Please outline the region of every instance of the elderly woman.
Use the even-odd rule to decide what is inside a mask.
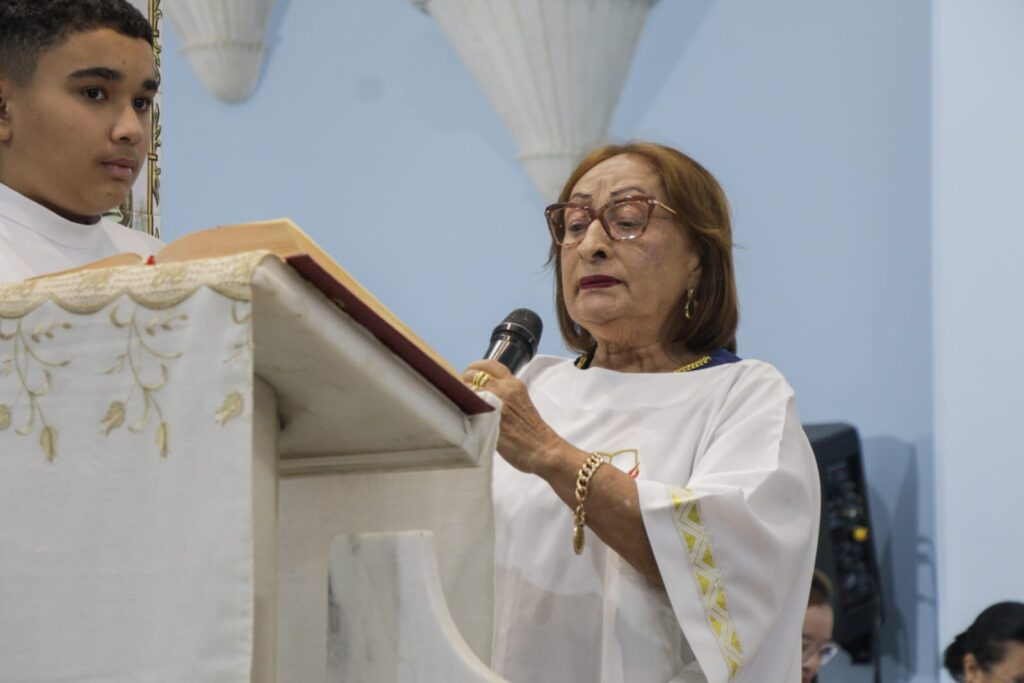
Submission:
[[[814,559],[819,511],[818,479],[812,453],[799,423],[791,388],[772,366],[734,356],[738,314],[731,254],[731,231],[727,201],[718,183],[702,166],[678,151],[649,142],[602,148],[588,156],[570,177],[557,204],[547,208],[561,331],[577,360],[538,356],[516,377],[496,361],[473,362],[464,376],[504,401],[493,484],[496,521],[495,613],[492,667],[511,681],[607,682],[726,681],[782,682],[799,680],[801,669],[801,628]]]

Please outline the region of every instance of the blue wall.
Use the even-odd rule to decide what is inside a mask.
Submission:
[[[1024,4],[1016,0],[990,0],[981,4],[937,0],[935,13],[934,226],[935,405],[938,527],[943,543],[940,566],[941,642],[947,642],[969,625],[981,608],[1002,599],[1024,600],[1021,493],[1024,476],[1024,448],[1020,438],[1022,373],[1013,355],[1024,341],[1020,312],[1024,291],[1019,269],[1024,248],[1024,227],[1020,207],[1024,134],[1020,128],[1024,119],[1024,43],[1019,39],[1024,22]]]
[[[935,680],[937,661],[932,402],[931,125],[931,3],[924,0],[823,3],[806,0],[691,0],[660,3],[653,9],[612,128],[613,138],[653,138],[687,150],[719,176],[733,202],[742,313],[740,353],[777,364],[795,387],[804,421],[850,421],[862,434],[888,605],[884,641],[886,680]],[[491,327],[515,306],[530,306],[550,325],[541,349],[561,354],[553,312],[550,274],[543,267],[547,242],[540,197],[514,159],[515,145],[433,21],[403,0],[278,0],[268,64],[254,97],[242,105],[223,105],[204,92],[184,61],[170,25],[165,25],[164,98],[164,238],[221,223],[290,216],[456,366],[480,356]],[[841,662],[826,669],[823,681],[868,679]]]

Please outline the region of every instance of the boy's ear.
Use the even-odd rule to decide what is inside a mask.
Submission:
[[[13,86],[12,82],[0,74],[0,142],[5,142],[11,139],[11,130],[9,106],[9,99]]]

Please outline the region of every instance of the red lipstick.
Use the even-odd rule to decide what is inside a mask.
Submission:
[[[621,281],[613,277],[601,275],[597,275],[593,276],[587,276],[579,279],[579,289],[603,288],[610,287],[621,283]]]

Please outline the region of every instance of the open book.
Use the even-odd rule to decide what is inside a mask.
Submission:
[[[465,414],[476,414],[491,411],[492,407],[462,382],[460,374],[316,244],[309,236],[288,219],[274,220],[213,228],[188,234],[167,245],[154,256],[156,264],[226,256],[249,251],[268,250],[281,258],[457,405]],[[97,269],[146,263],[139,254],[123,253],[93,262],[75,270]]]

